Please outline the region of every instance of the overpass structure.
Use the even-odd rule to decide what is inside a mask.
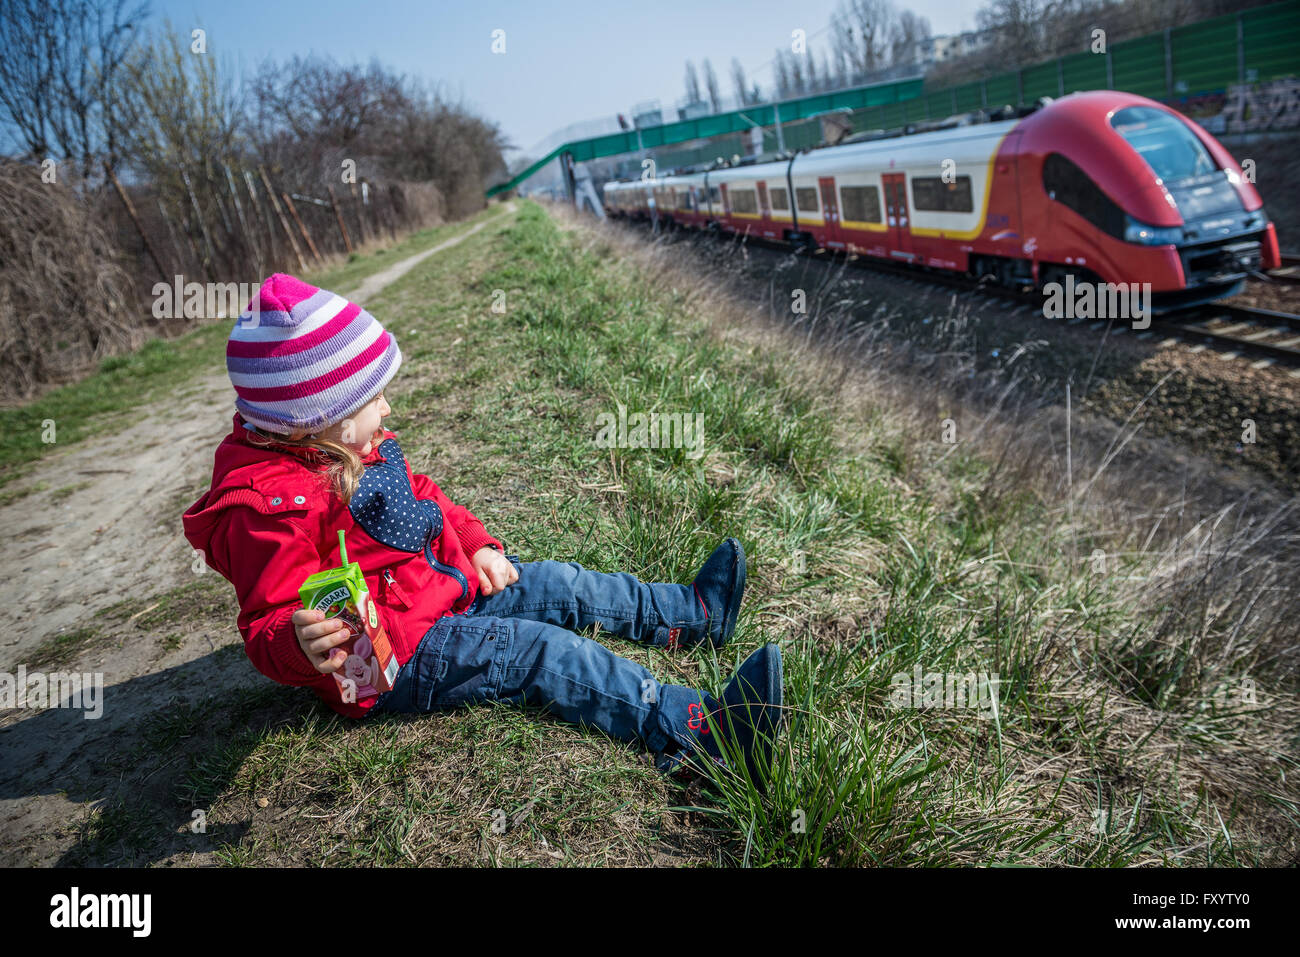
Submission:
[[[569,142],[558,147],[505,182],[492,186],[486,193],[488,198],[515,187],[554,160],[567,155],[566,165],[690,141],[746,131],[755,127],[774,127],[780,138],[781,124],[810,118],[826,111],[844,109],[857,110],[890,104],[918,97],[922,89],[922,77],[881,83],[747,107],[743,109]]]

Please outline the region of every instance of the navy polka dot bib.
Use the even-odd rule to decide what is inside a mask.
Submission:
[[[438,561],[431,547],[443,532],[444,524],[442,513],[436,501],[416,499],[408,477],[405,458],[397,440],[389,437],[379,445],[379,452],[386,459],[366,466],[362,477],[349,505],[349,509],[355,521],[375,540],[391,548],[412,553],[422,552],[430,567],[453,578],[460,584],[462,597],[468,592],[468,583],[461,570]]]

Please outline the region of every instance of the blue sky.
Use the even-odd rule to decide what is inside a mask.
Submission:
[[[160,26],[164,16],[187,34],[194,25],[207,29],[209,52],[226,57],[238,68],[251,69],[264,58],[318,52],[344,62],[378,58],[395,70],[436,82],[498,124],[513,143],[526,150],[552,132],[571,123],[627,111],[634,102],[658,98],[667,108],[683,94],[684,60],[711,57],[724,95],[731,94],[730,61],[735,55],[762,87],[768,85],[774,49],[789,44],[792,29],[805,29],[813,51],[828,49],[826,27],[837,0],[671,0],[644,4],[615,0],[455,3],[424,0],[153,0],[154,19]],[[936,35],[972,29],[981,0],[895,0],[928,18]],[[506,55],[491,53],[492,30],[506,30]]]

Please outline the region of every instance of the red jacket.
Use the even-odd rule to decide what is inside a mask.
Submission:
[[[324,465],[310,461],[310,450],[279,445],[261,449],[249,442],[242,415],[235,413],[233,430],[216,449],[211,489],[182,516],[186,539],[205,556],[206,563],[234,584],[240,607],[237,623],[249,658],[258,670],[279,683],[310,687],[338,712],[350,717],[364,717],[376,699],[373,695],[345,704],[334,677],[315,670],[299,646],[291,616],[301,605],[297,589],[312,574],[341,564],[337,530],[345,530],[349,561],[359,563],[400,667],[410,659],[427,630],[442,616],[463,612],[478,594],[478,577],[469,559],[480,547],[503,547],[465,507],[454,505],[430,478],[405,467],[415,498],[435,500],[443,514],[443,530],[432,546],[438,561],[461,570],[470,585],[466,594],[452,577],[434,570],[422,554],[394,549],[370,537],[324,480]],[[367,464],[386,460],[376,448],[362,460]],[[397,437],[386,430],[385,439]]]

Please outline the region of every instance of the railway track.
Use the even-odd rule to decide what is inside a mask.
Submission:
[[[1152,329],[1167,334],[1174,341],[1188,341],[1193,352],[1212,347],[1219,350],[1223,359],[1239,357],[1250,358],[1252,367],[1261,368],[1280,363],[1291,366],[1291,377],[1300,378],[1300,316],[1256,308],[1215,303],[1208,303],[1183,311],[1167,314],[1152,322]]]
[[[1163,347],[1185,344],[1191,353],[1214,349],[1223,360],[1241,358],[1248,360],[1253,369],[1278,365],[1288,366],[1290,377],[1300,378],[1300,315],[1219,303],[1207,303],[1162,314],[1152,319],[1151,328],[1137,334],[1138,339],[1149,340],[1161,334]],[[855,262],[873,270],[945,286],[961,288],[1037,306],[1038,300],[1031,294],[982,283],[963,276],[942,273],[920,274],[913,267],[854,256]],[[1099,330],[1111,324],[1103,319],[1091,320],[1089,328]],[[1121,334],[1130,328],[1127,324],[1115,324],[1111,334]],[[1076,318],[1067,322],[1079,324],[1090,320]],[[1300,255],[1290,256],[1300,268]],[[782,248],[782,244],[772,243],[770,248]]]
[[[1278,269],[1268,273],[1257,273],[1257,275],[1269,281],[1286,284],[1300,284],[1300,253],[1281,253],[1281,264]]]
[[[1137,339],[1148,340],[1161,336],[1160,346],[1167,347],[1184,344],[1192,354],[1212,349],[1224,360],[1240,358],[1249,361],[1253,369],[1287,365],[1290,377],[1300,379],[1300,315],[1219,303],[1206,303],[1153,316],[1149,329],[1137,333]],[[956,288],[1037,307],[1040,301],[1032,293],[1020,292],[952,273],[923,271],[911,266],[825,249],[806,249],[800,254],[829,262],[848,259],[852,265],[916,282]],[[719,232],[718,237],[778,251],[791,251],[788,244],[754,236],[728,237]],[[1071,319],[1068,324],[1090,323],[1089,328],[1099,330],[1111,325],[1111,334],[1123,334],[1132,328],[1127,322],[1112,324],[1104,319]],[[1293,265],[1300,274],[1300,254],[1283,253],[1283,266]]]

